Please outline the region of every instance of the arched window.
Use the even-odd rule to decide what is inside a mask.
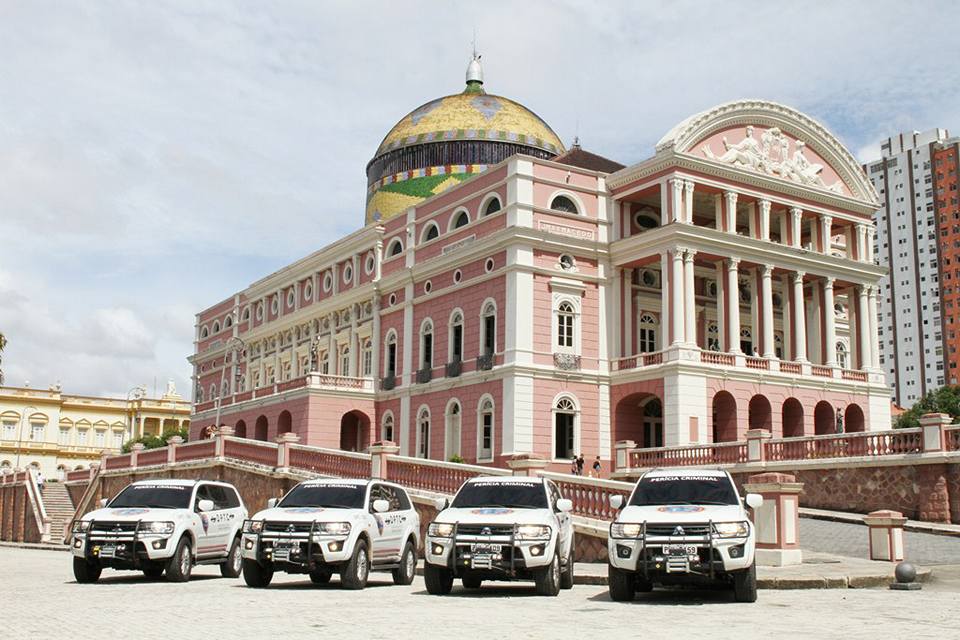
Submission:
[[[638,348],[640,353],[650,353],[657,350],[657,329],[658,323],[655,317],[650,314],[643,314],[640,319],[639,323],[638,338]]]
[[[388,333],[385,343],[384,364],[384,376],[389,378],[396,376],[397,350],[397,333],[392,330]]]
[[[213,400],[217,398],[217,385],[212,383],[209,388],[210,399]]]
[[[431,223],[427,225],[422,237],[422,242],[428,242],[435,239],[439,237],[439,227],[435,223]]]
[[[417,426],[417,457],[424,458],[428,458],[430,449],[430,414],[428,409],[425,407],[420,410],[418,415]]]
[[[642,444],[642,448],[659,447],[663,447],[663,432],[662,405],[659,398],[654,397],[645,403],[643,409],[643,434],[644,440]]]
[[[426,319],[421,326],[420,337],[420,370],[433,369],[433,328],[432,321]]]
[[[248,306],[249,307],[245,307],[242,313],[241,317],[242,321],[246,322],[249,321],[250,317],[250,307]]]
[[[391,257],[399,255],[403,252],[403,242],[399,239],[394,239],[389,246],[388,255]]]
[[[557,330],[556,341],[556,345],[559,349],[569,351],[574,349],[575,345],[575,326],[576,314],[573,306],[570,302],[564,301],[557,306],[556,315],[556,326]]]
[[[220,325],[219,321],[214,321],[212,328],[213,333],[218,333],[220,330]]]
[[[221,391],[221,396],[225,397],[226,396],[230,395],[229,382],[228,380],[224,380],[222,384]]]
[[[484,216],[493,214],[501,209],[501,204],[499,198],[495,196],[490,199],[486,205],[483,214]]]
[[[196,394],[196,398],[197,396],[196,402],[199,404],[204,402],[204,393],[202,389],[198,387]]]
[[[207,327],[204,325],[201,329],[200,334],[200,338],[202,339],[206,339],[209,335],[209,331]]]
[[[453,224],[451,225],[451,229],[455,229],[463,227],[470,223],[469,214],[465,211],[461,211],[455,215],[453,219]]]
[[[350,376],[350,349],[349,345],[343,345],[340,349],[340,370],[339,375],[344,376]]]
[[[481,346],[480,344],[481,355],[490,356],[494,354],[496,349],[496,305],[491,301],[484,305],[481,317]]]
[[[784,355],[783,342],[783,335],[780,333],[776,333],[774,337],[775,352],[775,356],[779,359],[783,359]]]
[[[455,310],[451,315],[449,323],[449,329],[448,362],[459,362],[463,360],[463,340],[464,326],[463,315],[459,310]]]
[[[371,339],[364,339],[361,346],[362,366],[362,377],[368,377],[372,375],[372,355],[373,351]]]
[[[559,459],[570,459],[575,456],[577,443],[576,434],[577,410],[576,405],[570,397],[561,397],[556,403],[554,409],[554,458]]]
[[[550,205],[551,210],[576,214],[580,213],[574,201],[570,197],[563,195],[557,195],[552,201]]]
[[[718,323],[712,322],[707,325],[707,335],[706,340],[707,346],[707,350],[718,352],[720,351],[720,345]]]
[[[452,400],[448,404],[445,416],[445,448],[444,457],[447,461],[456,456],[459,457],[461,452],[461,406],[458,400]]]
[[[751,355],[753,354],[753,346],[752,333],[750,328],[745,327],[740,330],[740,349],[744,354]]]
[[[842,369],[847,369],[849,363],[848,352],[846,346],[843,342],[838,342],[836,345],[836,358],[838,366]]]
[[[229,315],[225,317],[223,325],[225,329],[231,328],[233,323],[232,316],[233,315]]]
[[[330,374],[330,356],[329,352],[325,351],[321,351],[319,356],[320,368],[320,372],[326,375]]]
[[[384,441],[394,442],[394,418],[392,413],[388,412],[383,417],[381,429],[381,440]]]
[[[492,399],[486,397],[481,400],[478,410],[478,427],[477,462],[488,462],[493,460],[494,417],[494,405]]]

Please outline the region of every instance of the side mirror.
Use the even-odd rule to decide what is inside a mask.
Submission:
[[[271,498],[267,500],[267,508],[271,509],[276,507],[278,503],[278,499],[276,498]]]
[[[449,505],[449,498],[439,498],[434,501],[434,506],[438,512],[446,509]]]
[[[390,502],[384,499],[376,499],[373,503],[373,510],[378,513],[384,513],[390,510]]]
[[[198,502],[198,510],[202,512],[206,512],[214,510],[214,501],[207,499],[203,499]]]
[[[613,509],[618,510],[622,508],[624,504],[624,497],[619,494],[615,494],[610,497],[609,501],[610,505]]]
[[[561,498],[556,501],[556,506],[557,510],[561,512],[568,513],[572,511],[573,505],[572,500],[565,498]]]
[[[98,503],[100,508],[105,508],[108,503],[108,499],[104,498],[103,498],[98,501]]]
[[[759,508],[763,504],[764,500],[762,495],[753,493],[748,493],[745,498],[746,503],[750,508],[755,509]]]

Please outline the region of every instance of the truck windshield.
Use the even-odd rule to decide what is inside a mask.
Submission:
[[[639,506],[689,504],[702,505],[731,505],[738,504],[736,493],[730,481],[725,476],[659,476],[640,479],[629,505]]]
[[[459,491],[451,504],[452,508],[531,508],[536,509],[548,507],[544,483],[540,482],[518,482],[484,481],[466,483]]]
[[[130,485],[118,494],[109,505],[110,508],[132,507],[166,509],[185,509],[189,507],[192,490],[192,486],[164,485]]]
[[[300,484],[287,494],[277,506],[284,508],[301,507],[333,508],[356,509],[363,507],[366,485],[348,484]]]

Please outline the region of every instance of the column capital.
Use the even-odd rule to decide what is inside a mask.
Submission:
[[[771,278],[774,270],[774,266],[769,264],[765,264],[761,265],[761,271],[762,277],[767,278]]]
[[[827,225],[832,225],[833,217],[834,216],[828,215],[822,215],[821,218],[822,223],[826,226]]]
[[[683,249],[685,262],[692,262],[698,251],[691,249]]]
[[[828,277],[824,277],[823,281],[824,283],[824,287],[832,290],[834,287],[835,282],[835,278],[834,277],[826,276]]]
[[[794,216],[798,216],[802,214],[803,213],[803,209],[799,207],[794,206],[789,208],[789,210],[790,214]]]
[[[794,284],[803,284],[804,278],[806,274],[801,271],[796,271],[791,274],[792,280]]]
[[[738,193],[735,191],[725,191],[724,196],[727,201],[736,201],[738,197]]]
[[[736,269],[740,263],[741,259],[735,256],[731,256],[723,260],[728,270]]]
[[[685,180],[678,178],[669,178],[668,183],[672,186],[675,191],[681,191],[684,187]]]
[[[761,209],[765,209],[769,210],[772,206],[772,202],[768,199],[764,198],[761,198],[758,202]]]
[[[684,189],[689,192],[693,191],[695,187],[695,183],[691,180],[684,180],[683,183]]]

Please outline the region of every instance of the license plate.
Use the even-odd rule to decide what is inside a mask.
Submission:
[[[112,558],[116,557],[116,545],[104,545],[100,548],[99,557],[104,558]]]
[[[694,556],[699,554],[696,545],[668,545],[664,547],[664,552],[666,555],[681,556]]]
[[[503,545],[501,544],[480,543],[471,544],[471,552],[478,554],[488,554],[501,553]]]

